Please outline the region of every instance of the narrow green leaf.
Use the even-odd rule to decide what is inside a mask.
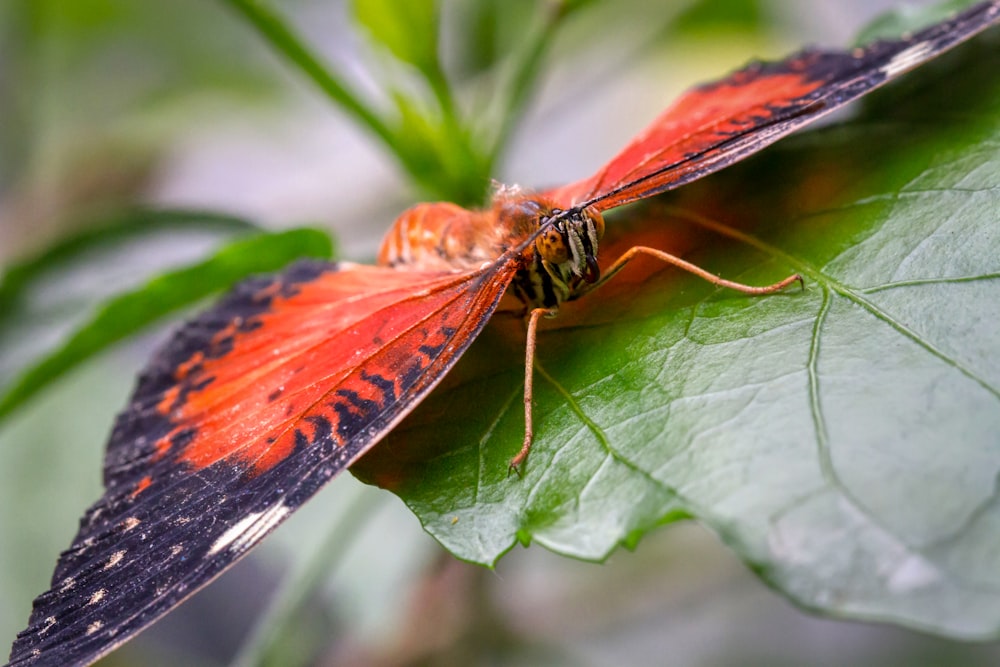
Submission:
[[[864,44],[881,38],[892,39],[907,31],[911,31],[930,24],[941,21],[953,14],[978,2],[980,0],[948,0],[927,5],[915,6],[903,5],[879,16],[859,34],[855,44]]]
[[[995,66],[1000,53],[995,31],[872,95],[859,119],[794,137],[746,163],[609,219],[610,245],[629,243],[633,233],[662,236],[667,249],[688,246],[690,260],[730,279],[764,285],[797,270],[806,277],[806,289],[757,299],[718,289],[668,269],[644,278],[640,267],[629,268],[600,291],[566,307],[538,340],[534,446],[521,479],[506,472],[522,438],[523,332],[511,318],[497,318],[438,390],[355,467],[356,473],[399,494],[433,535],[460,559],[491,565],[518,542],[537,542],[559,553],[597,561],[664,522],[692,514],[717,532],[751,568],[800,605],[830,614],[894,622],[956,638],[1000,637],[1000,528],[996,486],[1000,471],[1000,183],[1000,85]]]
[[[486,162],[470,144],[469,133],[463,128],[450,87],[437,59],[437,11],[434,2],[396,3],[383,0],[360,4],[358,10],[373,33],[402,59],[418,66],[441,108],[439,118],[423,117],[423,124],[438,134],[438,139],[418,146],[407,136],[406,127],[395,127],[354,90],[342,76],[320,58],[292,27],[263,0],[222,0],[255,28],[272,48],[321,89],[332,101],[381,140],[413,180],[431,196],[467,203],[479,203]],[[432,146],[435,150],[423,151],[422,146]],[[460,166],[456,169],[450,168],[453,163]]]
[[[723,29],[730,28],[753,29],[761,27],[765,9],[759,0],[699,0],[683,11],[672,27],[676,30],[681,31]]]
[[[518,49],[511,58],[511,75],[502,92],[506,111],[494,130],[490,133],[493,137],[489,154],[491,168],[501,159],[510,142],[510,137],[523,116],[528,103],[535,91],[547,55],[564,20],[573,12],[587,5],[587,0],[579,2],[549,4],[543,5],[540,18],[537,24],[528,31],[518,45]]]
[[[0,322],[7,315],[14,302],[29,282],[39,280],[45,273],[66,269],[68,265],[91,253],[133,240],[145,240],[155,233],[164,232],[169,234],[188,233],[221,237],[260,231],[256,225],[243,219],[207,211],[135,209],[117,214],[95,226],[85,225],[84,230],[52,246],[39,255],[6,267],[0,275]]]
[[[304,556],[293,563],[293,568],[285,572],[279,588],[243,643],[238,653],[229,663],[235,667],[254,667],[259,665],[280,664],[282,657],[281,642],[291,636],[297,615],[301,613],[309,599],[322,585],[323,581],[342,561],[354,543],[354,539],[380,505],[371,496],[358,490],[348,499],[346,507],[338,507],[339,511],[332,525],[326,527],[323,539]],[[357,487],[372,492],[368,487]]]
[[[11,374],[0,389],[0,419],[73,367],[116,342],[136,333],[164,316],[225,288],[246,275],[275,270],[300,256],[329,257],[332,252],[331,240],[326,233],[311,229],[297,229],[284,232],[261,234],[231,242],[205,261],[158,275],[139,287],[121,292],[97,304],[82,320],[74,318],[70,327],[62,327],[65,337],[54,346],[38,351],[24,367]],[[35,264],[18,273],[17,297],[41,297],[46,288],[39,275],[41,267]],[[1,350],[4,356],[22,352],[14,346],[5,344]],[[16,317],[17,309],[12,306],[19,299],[11,299],[7,317]],[[74,241],[51,254],[58,257]]]
[[[434,0],[356,0],[352,3],[355,18],[359,24],[365,28],[372,38],[390,51],[396,58],[417,68],[429,79],[439,76],[440,70],[438,55],[438,3]]]
[[[398,151],[393,134],[382,118],[359,96],[352,89],[332,67],[324,62],[295,31],[290,25],[268,7],[268,3],[262,0],[220,0],[228,5],[258,31],[272,49],[283,56],[308,79],[318,86],[320,90],[342,109],[381,140],[409,171],[413,173],[409,160],[409,156]]]
[[[511,12],[511,3],[498,0],[483,0],[475,3],[456,4],[456,9],[460,14],[458,24],[462,26],[461,30],[455,31],[454,38],[456,45],[454,52],[455,57],[445,59],[451,72],[455,72],[462,81],[485,73],[495,66],[505,53],[499,41],[500,24],[505,12]]]
[[[38,256],[10,265],[0,284],[0,387],[9,384],[16,375],[54,349],[88,318],[100,303],[119,293],[136,288],[152,276],[195,261],[225,241],[258,230],[253,224],[236,218],[201,211],[136,209],[94,221],[81,232],[59,243]]]

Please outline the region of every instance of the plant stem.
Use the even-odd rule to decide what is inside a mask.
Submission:
[[[426,73],[427,81],[442,112],[442,129],[450,151],[455,159],[450,161],[443,156],[441,162],[450,180],[454,181],[453,196],[460,195],[461,199],[467,200],[458,203],[480,203],[477,190],[481,188],[485,193],[485,183],[489,178],[488,162],[470,143],[471,134],[464,129],[461,117],[450,86],[444,74],[439,65],[435,71]]]
[[[375,134],[399,160],[411,175],[415,175],[416,163],[401,147],[392,129],[338,77],[333,72],[278,15],[266,7],[266,3],[261,0],[222,0],[247,20],[277,52],[281,53],[343,110]]]
[[[489,165],[491,170],[507,147],[511,133],[523,114],[526,103],[535,88],[540,70],[540,64],[554,39],[556,32],[562,21],[573,9],[562,0],[545,4],[541,25],[525,40],[525,47],[515,58],[516,63],[508,92],[507,112],[495,137],[489,156]]]
[[[231,664],[237,667],[254,667],[264,664],[276,640],[288,633],[289,627],[310,596],[316,591],[320,580],[328,576],[347,551],[358,531],[370,518],[373,511],[382,505],[378,498],[367,492],[368,488],[361,488],[348,502],[348,507],[330,529],[325,537],[308,557],[298,559],[261,616]]]

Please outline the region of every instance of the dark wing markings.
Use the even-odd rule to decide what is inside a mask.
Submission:
[[[344,446],[337,447],[333,423],[324,413],[306,414],[293,422],[293,452],[252,473],[252,462],[226,457],[201,468],[183,462],[183,452],[198,440],[197,424],[183,430],[166,457],[153,444],[178,426],[155,408],[171,389],[176,368],[219,343],[217,335],[236,319],[266,314],[278,299],[294,299],[299,287],[316,280],[337,280],[340,273],[334,265],[295,265],[274,280],[258,280],[238,288],[215,308],[180,330],[142,375],[129,410],[118,419],[106,459],[106,494],[86,512],[72,546],[59,559],[50,590],[36,599],[28,628],[19,635],[11,651],[11,665],[53,664],[82,666],[96,660],[157,619],[226,569],[328,481],[369,448],[434,387],[486,323],[517,268],[517,255],[513,255],[477,273],[453,274],[445,280],[446,305],[421,314],[417,324],[401,330],[368,359],[379,370],[355,369],[322,395],[345,403],[359,415]],[[422,365],[409,365],[400,385],[386,375],[402,358],[420,358]],[[437,354],[404,354],[436,332],[446,338],[432,343]],[[365,267],[364,271],[393,272],[403,286],[408,277],[402,272]],[[224,343],[231,352],[239,347],[239,332],[232,343]],[[137,495],[132,492],[145,478],[151,481]],[[422,300],[408,299],[406,308],[419,308]],[[347,388],[350,398],[337,395],[338,388]],[[379,399],[360,398],[366,391]],[[244,326],[244,334],[259,327]],[[383,308],[377,316],[392,315]],[[423,274],[413,274],[418,285]]]
[[[544,193],[563,208],[592,205],[602,211],[672,189],[714,172],[744,158],[966,40],[1000,21],[1000,0],[975,5],[950,19],[898,40],[881,40],[848,52],[807,50],[781,62],[752,64],[720,80],[694,88],[682,96],[594,176]]]

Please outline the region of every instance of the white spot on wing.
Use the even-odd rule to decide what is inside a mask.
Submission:
[[[75,578],[71,577],[66,577],[62,582],[59,591],[61,594],[70,590],[74,587],[76,583]]]
[[[102,600],[105,596],[107,592],[105,588],[102,588],[92,594],[87,604],[90,605],[96,604]]]
[[[209,557],[225,549],[241,550],[256,541],[283,520],[291,511],[287,506],[279,502],[266,510],[250,514],[231,527],[215,540],[208,552]]]
[[[133,529],[140,524],[140,520],[135,517],[129,517],[122,524],[125,531],[129,531]]]
[[[88,626],[85,634],[88,636],[93,634],[100,630],[103,625],[103,622],[99,620],[93,622]]]
[[[888,78],[894,77],[915,67],[925,60],[926,56],[933,50],[933,43],[926,41],[919,42],[905,49],[897,54],[885,65],[881,69]]]
[[[52,626],[56,624],[56,619],[53,615],[45,618],[45,624],[43,628],[38,631],[40,635],[45,633],[50,630]]]
[[[127,550],[119,550],[112,555],[104,566],[102,570],[107,570],[112,568],[118,564],[123,558]]]

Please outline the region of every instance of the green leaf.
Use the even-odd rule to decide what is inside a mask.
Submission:
[[[487,159],[477,155],[470,150],[467,135],[457,136],[445,128],[443,123],[404,95],[396,93],[393,97],[399,117],[395,131],[397,138],[397,150],[406,155],[413,168],[411,175],[428,195],[443,196],[446,200],[472,207],[481,205],[486,197],[490,184]]]
[[[208,259],[177,269],[178,259],[187,263],[192,252],[204,253],[206,242],[212,245],[236,231],[245,234],[252,226],[234,219],[179,212],[146,212],[136,215],[147,224],[138,227],[125,221],[71,240],[37,258],[12,270],[0,289],[0,378],[0,419],[70,369],[114,343],[136,333],[166,315],[198,301],[248,275],[277,269],[300,256],[329,257],[332,251],[329,235],[317,230],[299,229],[276,233],[261,233],[231,241]]]
[[[388,49],[396,58],[417,68],[429,79],[438,78],[440,71],[438,56],[438,3],[434,0],[356,0],[352,3],[355,18],[376,41]]]
[[[377,111],[353,90],[337,71],[323,60],[280,14],[272,10],[267,0],[221,0],[255,29],[270,47],[316,86],[333,102],[362,126],[378,137],[409,172],[413,174],[413,165],[408,162],[408,155],[397,150],[394,136]]]
[[[672,28],[676,30],[686,31],[697,30],[714,30],[730,28],[743,28],[756,29],[762,26],[765,9],[759,0],[715,0],[711,1],[699,0],[683,11]]]
[[[976,4],[980,0],[945,0],[933,4],[918,6],[903,5],[879,16],[866,27],[859,35],[855,43],[859,45],[868,43],[877,39],[893,39],[907,31],[911,31],[945,20],[951,15]]]
[[[194,260],[225,240],[259,231],[253,224],[237,218],[199,211],[137,209],[96,221],[77,234],[64,240],[37,256],[8,266],[0,283],[0,385],[8,385],[12,377],[21,372],[38,358],[48,353],[84,321],[101,302],[124,290],[135,289],[152,275]]]
[[[498,316],[441,387],[353,469],[358,475],[398,493],[434,537],[459,558],[489,566],[518,542],[537,542],[561,554],[598,561],[664,522],[692,515],[713,529],[752,569],[798,604],[833,615],[889,621],[959,638],[1000,637],[1000,502],[996,497],[1000,463],[1000,85],[994,66],[1000,53],[995,32],[873,94],[859,118],[787,140],[752,160],[610,219],[608,232],[626,246],[638,234],[652,236],[713,272],[747,283],[765,285],[795,271],[805,275],[806,289],[753,299],[666,269],[631,267],[600,291],[565,307],[538,340],[535,392],[535,443],[521,478],[507,474],[507,463],[520,447],[522,432],[523,332],[515,318]]]
[[[472,141],[472,135],[466,127],[452,89],[439,60],[438,4],[433,0],[402,2],[398,0],[367,0],[353,4],[356,19],[373,37],[399,59],[417,68],[437,104],[437,109],[431,110],[419,102],[416,96],[393,89],[391,93],[399,115],[399,122],[394,133],[394,151],[405,158],[411,176],[429,194],[467,205],[480,205],[488,188],[490,161]]]

